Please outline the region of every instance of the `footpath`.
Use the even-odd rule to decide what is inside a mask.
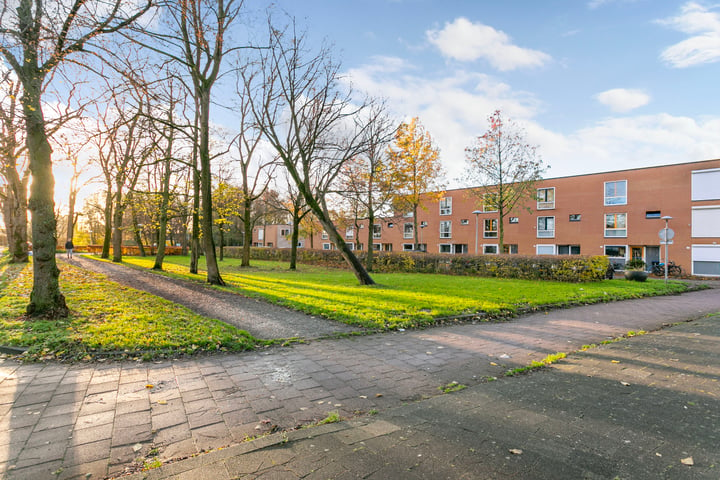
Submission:
[[[720,311],[720,289],[588,306],[524,316],[509,322],[468,324],[379,335],[313,341],[286,348],[158,362],[100,362],[90,365],[28,364],[0,358],[0,476],[9,479],[93,479],[111,477],[200,479],[261,478],[719,478],[720,325],[717,317],[706,316]],[[530,364],[556,352],[569,352],[635,331],[656,329],[691,320],[693,321],[576,354],[545,370],[508,379],[505,371]],[[335,416],[350,420],[302,429],[294,428]],[[454,381],[468,388],[445,395],[439,389]],[[212,303],[215,290],[205,289],[204,303]],[[158,467],[139,473],[140,468]]]

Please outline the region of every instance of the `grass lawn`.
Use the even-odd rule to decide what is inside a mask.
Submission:
[[[455,276],[436,274],[372,274],[378,285],[369,287],[359,286],[352,272],[300,264],[296,272],[289,271],[286,263],[253,260],[251,268],[241,268],[239,259],[226,258],[220,265],[221,273],[230,290],[248,296],[261,298],[308,313],[322,316],[349,324],[378,329],[409,328],[437,323],[439,319],[451,320],[460,316],[478,314],[489,318],[505,316],[537,308],[581,304],[681,292],[687,289],[681,282],[672,282],[665,286],[664,281],[652,280],[642,283],[623,280],[610,280],[582,284]],[[189,257],[171,256],[165,258],[166,275],[204,282],[205,274],[195,275],[188,274]],[[153,257],[123,257],[126,264],[138,267],[153,267]]]
[[[260,342],[246,332],[224,323],[197,315],[185,308],[151,295],[109,281],[103,276],[65,265],[61,277],[61,289],[71,310],[71,316],[62,320],[28,319],[23,316],[32,286],[32,265],[8,264],[9,257],[1,257],[0,262],[0,345],[30,347],[25,356],[30,359],[48,358],[75,359],[88,359],[109,353],[130,357],[151,358],[207,351],[240,351],[254,348]]]

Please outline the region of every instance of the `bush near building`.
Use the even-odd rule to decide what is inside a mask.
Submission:
[[[534,256],[512,255],[467,255],[457,256],[410,252],[375,252],[373,267],[374,272],[391,273],[438,273],[484,277],[509,278],[532,280],[547,280],[571,282],[599,281],[604,279],[609,265],[608,257],[602,256]],[[332,250],[298,250],[298,262],[336,268],[348,268],[338,251]],[[250,253],[253,259],[290,262],[290,253],[289,249],[253,248]],[[239,258],[242,249],[233,247],[226,247],[225,255],[232,258]],[[364,262],[365,252],[355,252]]]

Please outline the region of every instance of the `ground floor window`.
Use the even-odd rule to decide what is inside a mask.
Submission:
[[[539,255],[554,255],[555,253],[555,245],[536,245],[536,254]]]
[[[386,243],[382,244],[382,250],[385,251],[389,251],[387,252],[393,251],[391,243]],[[379,251],[379,248],[378,249]]]
[[[498,253],[498,245],[494,244],[485,244],[487,245],[483,245],[483,254],[488,255],[493,255]]]
[[[518,245],[516,244],[504,244],[503,247],[503,253],[506,254],[518,254]]]
[[[450,244],[439,244],[439,252],[442,253],[452,253],[452,245]]]
[[[331,250],[332,248],[332,244],[330,243],[323,243],[322,246],[323,250]]]
[[[627,248],[626,246],[610,245],[605,245],[604,250],[605,255],[611,257],[622,258],[626,258]]]
[[[376,251],[380,251],[381,249],[381,244],[377,243],[373,243],[373,250]]]
[[[354,243],[350,242],[346,242],[346,246],[347,246],[349,250],[354,250],[355,247]]]
[[[403,246],[403,251],[410,251],[414,250],[414,246],[413,244],[405,243],[401,246]]]
[[[720,276],[720,246],[716,245],[692,245],[692,275],[715,276]]]
[[[557,245],[557,251],[558,255],[580,255],[581,252],[580,245]]]

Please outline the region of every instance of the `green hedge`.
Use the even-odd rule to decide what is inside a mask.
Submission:
[[[609,263],[608,258],[604,256],[533,256],[511,255],[457,255],[408,252],[374,252],[373,271],[385,273],[434,273],[537,280],[552,280],[570,282],[600,281],[605,278]],[[336,268],[348,268],[338,250],[320,250],[298,249],[297,262]],[[290,249],[260,248],[251,248],[252,259],[290,262]],[[225,256],[237,258],[241,256],[242,247],[225,247]],[[355,254],[365,264],[366,252],[362,251]]]

